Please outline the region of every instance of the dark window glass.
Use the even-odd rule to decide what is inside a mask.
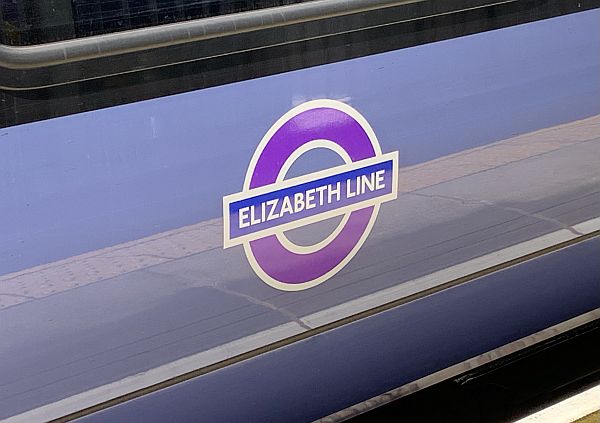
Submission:
[[[96,35],[188,20],[297,3],[306,0],[0,0],[0,43],[8,45],[30,45]]]

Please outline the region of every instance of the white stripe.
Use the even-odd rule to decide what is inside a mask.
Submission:
[[[600,217],[598,217],[584,222],[582,222],[573,226],[574,227],[572,228],[581,233],[586,234],[593,232],[599,229],[600,227]]]
[[[571,423],[581,418],[589,415],[596,411],[600,410],[600,385],[596,386],[564,400],[538,412],[519,420],[514,423]]]
[[[242,354],[263,346],[285,339],[305,331],[298,323],[290,322],[184,358],[120,380],[113,382],[6,419],[1,421],[7,423],[20,423],[52,420],[135,391]],[[577,236],[571,232],[563,229],[480,257],[363,297],[304,317],[300,320],[312,329],[424,290],[511,260],[572,239]],[[600,229],[600,219],[593,219],[577,225],[579,232],[585,234]]]

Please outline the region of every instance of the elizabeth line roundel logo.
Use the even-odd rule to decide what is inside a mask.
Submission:
[[[362,115],[347,104],[333,100],[313,100],[295,107],[280,118],[263,137],[250,161],[242,191],[223,198],[224,233],[224,249],[242,244],[251,267],[263,281],[275,288],[287,291],[303,290],[320,284],[339,272],[356,254],[368,236],[374,224],[381,204],[397,198],[398,164],[398,152],[382,153],[374,131]],[[343,165],[296,177],[286,178],[287,173],[296,160],[306,152],[321,148],[328,149],[338,154],[345,161]],[[323,240],[311,246],[296,245],[286,237],[286,231],[341,215],[343,217],[335,230]]]

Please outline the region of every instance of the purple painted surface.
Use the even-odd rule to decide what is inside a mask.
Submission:
[[[356,245],[366,228],[373,212],[373,206],[353,212],[350,218],[343,229],[334,240],[316,252],[307,254],[299,254],[287,250],[274,235],[250,242],[255,257],[263,270],[272,277],[282,282],[293,284],[302,283],[321,277],[338,265],[350,252]]]
[[[253,172],[249,188],[255,188],[274,183],[282,166],[290,155],[299,148],[310,141],[321,139],[329,140],[339,145],[348,153],[353,162],[372,157],[376,154],[368,136],[359,123],[346,113],[330,108],[316,108],[300,113],[281,126],[271,138],[259,157]]]
[[[347,114],[331,108],[316,108],[296,115],[275,132],[264,148],[254,168],[249,188],[255,188],[274,183],[282,166],[290,155],[299,148],[313,140],[324,139],[332,141],[345,150],[353,161],[363,160],[375,156],[375,151],[369,137],[360,124]],[[250,247],[257,262],[264,272],[278,281],[291,284],[304,283],[323,276],[340,264],[351,252],[357,244],[367,227],[374,209],[372,206],[352,212],[345,226],[332,241],[317,251],[309,254],[300,254],[290,251],[282,245],[275,235],[250,242]]]

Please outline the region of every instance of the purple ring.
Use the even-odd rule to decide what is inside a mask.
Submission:
[[[304,111],[292,117],[279,128],[267,142],[260,155],[253,170],[249,186],[251,189],[275,183],[281,168],[292,153],[305,144],[314,140],[323,139],[334,142],[346,151],[353,162],[374,157],[376,152],[370,138],[361,124],[345,112],[330,107],[319,107]],[[351,213],[344,227],[332,241],[317,251],[306,254],[300,254],[290,251],[281,244],[276,235],[270,235],[257,240],[250,241],[249,245],[256,262],[266,274],[277,281],[287,284],[300,284],[312,281],[325,275],[336,267],[350,254],[361,238],[367,228],[375,207],[369,206]]]

